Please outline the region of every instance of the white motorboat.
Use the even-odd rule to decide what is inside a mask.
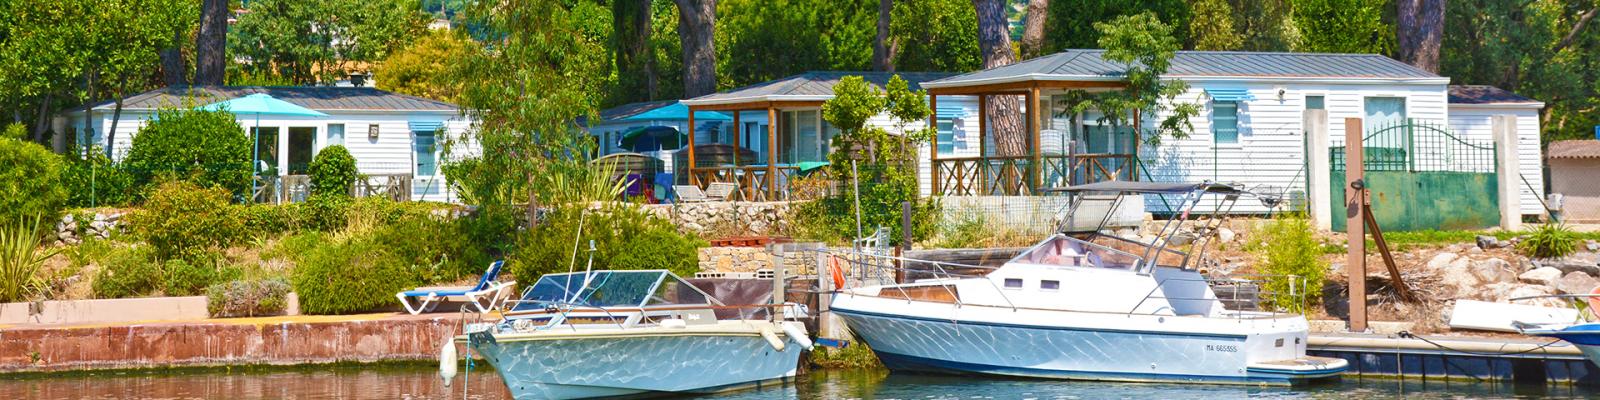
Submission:
[[[1215,194],[1230,202],[1249,194],[1224,184],[1173,184],[1142,182],[1103,182],[1064,189],[1076,195],[1061,226],[1071,226],[1085,198],[1107,199],[1092,193],[1112,193],[1110,211],[1128,194],[1182,195],[1181,214],[1173,218],[1151,244],[1099,233],[1100,229],[1082,235],[1054,234],[982,277],[942,274],[934,279],[842,289],[832,298],[831,310],[893,370],[1112,381],[1293,384],[1337,376],[1347,368],[1346,360],[1306,356],[1308,324],[1302,315],[1259,311],[1229,310],[1191,261],[1199,261],[1171,243],[1171,238],[1186,221],[1195,202]],[[1188,247],[1204,250],[1204,237]]]
[[[746,318],[756,306],[727,306],[665,269],[640,271],[600,271],[544,275],[497,322],[471,325],[454,341],[464,343],[491,363],[516,399],[569,399],[636,395],[717,392],[785,382],[795,376],[801,352],[812,345],[800,322]]]

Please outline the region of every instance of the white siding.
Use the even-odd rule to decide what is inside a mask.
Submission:
[[[1521,212],[1525,215],[1544,215],[1543,205],[1540,200],[1544,193],[1543,162],[1541,151],[1539,113],[1537,109],[1512,106],[1478,106],[1454,105],[1449,108],[1449,129],[1467,140],[1494,142],[1491,118],[1496,115],[1514,115],[1517,119],[1518,148],[1517,152],[1519,164],[1518,169],[1522,179],[1517,179]]]

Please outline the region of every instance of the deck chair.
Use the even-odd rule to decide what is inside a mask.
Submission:
[[[717,182],[719,183],[710,183],[704,194],[709,200],[722,201],[730,200],[731,195],[738,189],[738,185],[733,183]]]
[[[433,311],[445,298],[455,296],[463,297],[475,307],[479,313],[487,313],[511,294],[510,288],[515,285],[515,281],[497,282],[498,278],[503,269],[504,260],[492,262],[475,287],[425,287],[399,293],[395,295],[411,315]]]
[[[706,193],[701,190],[698,186],[692,185],[672,185],[673,189],[676,194],[677,201],[686,203],[701,202],[707,201]]]

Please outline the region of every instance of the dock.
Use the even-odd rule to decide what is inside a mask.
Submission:
[[[1391,334],[1317,333],[1309,336],[1307,351],[1308,355],[1341,358],[1351,363],[1345,376],[1449,381],[1575,384],[1600,387],[1600,371],[1584,357],[1580,350],[1569,343],[1537,338],[1493,338],[1425,335],[1410,336]]]

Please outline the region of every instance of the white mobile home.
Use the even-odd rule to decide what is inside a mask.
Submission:
[[[326,116],[289,116],[236,113],[237,122],[248,132],[259,134],[257,172],[267,175],[282,177],[301,175],[317,152],[330,145],[344,145],[356,160],[362,174],[402,178],[409,182],[411,200],[454,201],[440,167],[444,155],[442,143],[447,139],[462,138],[470,123],[457,106],[449,103],[362,87],[170,87],[138,94],[124,99],[115,134],[111,134],[116,105],[107,102],[66,113],[67,125],[79,144],[107,151],[115,161],[126,155],[139,129],[161,109],[202,106],[256,94],[265,94],[282,101],[322,113]],[[478,150],[468,145],[451,150],[451,158],[472,157]]]

